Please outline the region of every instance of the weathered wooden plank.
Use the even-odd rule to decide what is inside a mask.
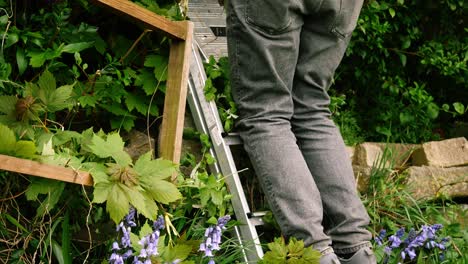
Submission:
[[[134,21],[144,25],[146,28],[164,33],[175,39],[184,40],[188,38],[187,32],[187,28],[191,22],[185,21],[172,21],[162,16],[156,14],[134,3],[127,0],[93,0],[97,3],[102,5],[119,14],[129,17]]]
[[[59,180],[61,181],[91,186],[93,185],[93,181],[91,175],[87,172],[80,171],[58,166],[40,163],[35,161],[24,159],[3,155],[0,154],[0,169],[19,173],[51,179]]]
[[[192,43],[193,24],[189,22],[187,30],[187,37],[185,41],[173,40],[171,45],[170,52],[168,70],[168,77],[166,87],[166,91],[163,118],[161,132],[160,136],[161,140],[159,151],[161,157],[168,159],[178,164],[180,160],[182,141],[182,137],[184,125],[184,116],[186,103],[188,80]]]

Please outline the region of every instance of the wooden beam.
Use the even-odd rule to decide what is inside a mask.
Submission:
[[[74,183],[83,185],[92,186],[93,182],[91,175],[87,172],[79,171],[64,167],[40,163],[35,161],[24,159],[3,155],[0,154],[0,169],[18,173],[26,174],[45,178],[58,180],[66,182]]]
[[[102,5],[119,14],[129,17],[134,21],[144,25],[146,28],[157,31],[161,32],[173,38],[181,40],[185,40],[190,36],[187,36],[187,27],[189,27],[190,22],[186,21],[172,21],[162,16],[156,14],[134,3],[127,0],[93,0],[97,3]]]
[[[184,127],[184,116],[186,103],[189,69],[191,56],[193,24],[189,22],[187,30],[187,37],[184,41],[176,40],[172,40],[170,51],[168,70],[168,77],[166,85],[166,90],[162,126],[160,134],[161,143],[159,148],[160,156],[170,160],[177,164],[180,162],[183,129]]]

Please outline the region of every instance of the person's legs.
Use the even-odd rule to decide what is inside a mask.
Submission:
[[[332,238],[334,251],[338,254],[346,254],[355,252],[364,247],[370,247],[371,233],[365,229],[369,222],[367,213],[358,196],[350,159],[340,134],[330,117],[329,105],[330,101],[327,91],[332,80],[335,71],[344,55],[351,33],[354,28],[363,0],[323,0],[321,7],[313,13],[305,17],[300,39],[300,46],[295,78],[293,88],[294,114],[291,120],[293,130],[301,150],[321,195],[324,212],[323,226],[326,234]]]
[[[330,251],[331,239],[323,233],[322,220],[322,201],[313,178],[298,146],[294,135],[291,130],[290,120],[293,114],[293,103],[291,92],[297,58],[302,20],[293,12],[292,1],[274,0],[229,0],[227,21],[228,27],[228,46],[231,69],[231,83],[233,94],[239,110],[240,120],[237,124],[246,149],[275,216],[285,236],[304,239],[306,245],[312,245],[319,250]]]

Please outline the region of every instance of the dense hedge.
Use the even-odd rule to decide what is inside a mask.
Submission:
[[[338,70],[335,84],[330,92],[334,95],[332,108],[335,113],[335,119],[340,126],[347,141],[351,144],[364,140],[409,142],[413,143],[452,136],[451,128],[459,122],[466,121],[466,108],[468,101],[468,27],[466,21],[468,17],[468,3],[463,0],[431,0],[427,1],[409,0],[398,0],[376,1],[370,0],[365,3],[350,45],[342,64]]]

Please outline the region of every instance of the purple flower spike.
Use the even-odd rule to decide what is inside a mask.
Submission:
[[[393,235],[389,237],[387,242],[384,242],[385,233],[383,229],[375,239],[376,243],[381,246],[383,245],[385,254],[383,261],[384,264],[388,263],[392,255],[392,252],[397,251],[396,256],[400,262],[398,263],[404,263],[409,261],[413,261],[417,258],[417,254],[422,250],[429,250],[438,249],[442,251],[446,250],[445,244],[450,240],[447,238],[439,239],[436,234],[443,226],[440,224],[435,224],[431,226],[427,225],[422,226],[420,231],[418,232],[411,228],[404,240],[405,233],[405,229],[401,228]],[[443,252],[439,252],[439,258],[441,259],[444,257]]]
[[[382,229],[379,233],[377,237],[375,237],[375,239],[376,243],[380,246],[383,245],[383,242],[386,235],[386,230],[384,229]]]
[[[219,218],[216,225],[208,227],[205,231],[205,241],[200,244],[199,251],[203,251],[206,257],[210,258],[208,264],[215,264],[215,261],[213,259],[213,251],[216,251],[220,249],[221,239],[221,235],[223,230],[227,228],[225,226],[231,218],[227,215]]]
[[[151,264],[151,257],[159,255],[158,248],[157,248],[159,241],[160,234],[160,230],[164,229],[165,225],[164,217],[159,216],[157,220],[153,224],[153,233],[149,234],[143,238],[138,242],[142,247],[138,256],[139,257],[135,257],[134,263],[148,264],[147,263]]]

